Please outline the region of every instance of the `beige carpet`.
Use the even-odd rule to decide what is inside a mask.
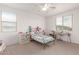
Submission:
[[[62,54],[66,55],[77,54],[79,54],[79,45],[78,44],[74,44],[70,43],[72,44],[66,42],[60,41],[56,41],[56,43],[54,44],[50,44],[50,46],[47,46],[44,50],[43,46],[35,42],[30,42],[24,45],[15,44],[15,45],[8,46],[3,53],[0,54],[5,55],[64,55]]]

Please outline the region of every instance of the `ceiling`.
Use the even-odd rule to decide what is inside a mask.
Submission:
[[[74,9],[79,8],[79,3],[50,3],[51,8],[53,6],[57,8],[53,9],[50,9],[50,7],[47,11],[43,11],[41,10],[44,5],[44,3],[3,3],[3,5],[6,5],[10,7],[19,9],[31,12],[37,14],[44,16],[54,15],[62,12],[68,11]]]

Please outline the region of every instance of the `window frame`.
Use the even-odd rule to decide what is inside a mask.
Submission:
[[[63,20],[62,16],[56,16],[56,22],[55,20],[56,26],[56,31],[58,31],[57,26],[57,22],[56,24],[57,20],[57,17],[61,17],[62,18],[62,22]],[[63,31],[62,29],[61,31]],[[62,24],[63,26],[63,23]]]
[[[71,16],[72,18],[72,22],[71,20],[72,25],[71,29],[72,28],[71,32],[72,30],[73,32],[73,15],[72,14],[68,15],[61,16],[62,18],[62,26],[65,26],[64,25],[64,19],[63,18],[66,16]],[[55,23],[56,23],[58,15],[57,17],[56,15],[56,19]],[[56,26],[56,31],[58,31],[57,28],[57,23]],[[61,32],[62,30],[63,32],[63,27],[62,28]],[[68,31],[69,31],[69,30],[68,29]]]
[[[11,21],[2,21],[2,12],[4,11],[1,11],[1,22],[0,20],[1,24],[1,30],[0,31],[3,32],[17,32],[17,18],[15,22],[14,21],[15,25],[15,30],[13,31],[3,31],[3,26],[4,28],[3,23],[3,22],[6,23],[4,22],[9,23],[14,23]],[[6,10],[6,12],[7,12],[7,11]],[[11,13],[11,12],[10,11],[10,13]],[[12,13],[13,13],[13,12],[12,11]],[[15,12],[15,14],[16,14],[16,13]],[[16,18],[16,15],[15,16]]]

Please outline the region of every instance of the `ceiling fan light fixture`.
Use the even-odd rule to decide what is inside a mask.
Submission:
[[[42,7],[42,11],[46,11],[48,9],[44,7],[43,9]]]
[[[46,11],[48,9],[48,5],[46,3],[42,9],[42,11]]]

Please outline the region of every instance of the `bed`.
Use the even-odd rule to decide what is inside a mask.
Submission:
[[[46,44],[45,45],[49,43],[54,41],[54,38],[53,37],[41,34],[31,33],[31,37],[33,41],[34,40],[42,44]]]

